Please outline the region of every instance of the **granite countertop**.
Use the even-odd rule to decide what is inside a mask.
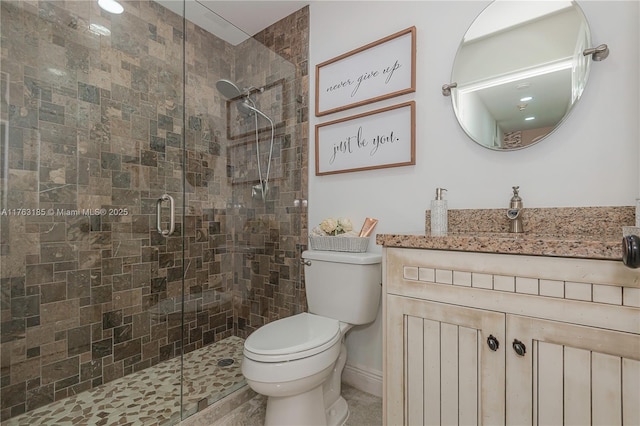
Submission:
[[[471,232],[467,233],[450,233],[446,236],[440,237],[434,237],[427,235],[377,234],[375,243],[388,247],[397,247],[477,252],[564,257],[571,257],[597,259],[622,260],[622,235],[618,238],[613,236],[557,235],[544,235],[529,233],[518,234],[481,232],[476,233]]]
[[[635,210],[631,207],[618,207],[550,208],[524,210],[524,233],[509,233],[509,223],[505,216],[506,209],[485,209],[449,210],[449,232],[447,236],[432,237],[428,231],[423,234],[377,234],[375,243],[388,247],[396,247],[494,253],[616,260],[622,260],[622,226],[631,226],[635,224]],[[430,212],[426,211],[425,229],[430,230]]]

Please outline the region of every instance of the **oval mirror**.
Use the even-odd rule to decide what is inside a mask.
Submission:
[[[539,142],[557,128],[580,98],[587,82],[591,59],[582,52],[590,47],[591,39],[588,24],[580,7],[573,1],[494,1],[478,16],[467,31],[456,54],[451,81],[457,84],[451,94],[455,114],[464,131],[475,141],[485,147],[496,150],[513,150],[525,148]]]

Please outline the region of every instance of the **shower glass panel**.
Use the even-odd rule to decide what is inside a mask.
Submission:
[[[3,425],[74,424],[110,425],[125,420],[134,424],[174,424],[245,385],[240,369],[243,340],[262,324],[306,310],[299,260],[306,243],[306,217],[300,201],[306,195],[306,86],[308,9],[303,9],[251,37],[234,28],[232,37],[217,31],[230,25],[205,7],[207,1],[121,1],[123,14],[106,13],[94,0],[0,0],[0,291],[0,420]],[[242,93],[231,99],[216,91],[216,81],[231,80]],[[238,105],[245,102],[261,113]]]
[[[303,311],[306,307],[301,279],[300,254],[306,240],[301,208],[293,201],[303,198],[302,180],[307,141],[304,131],[306,116],[301,102],[306,72],[306,43],[307,14],[306,9],[295,13],[252,37],[237,31],[205,6],[216,2],[187,2],[185,112],[186,119],[185,208],[185,267],[184,296],[185,361],[184,416],[246,384],[240,370],[244,338],[265,323]],[[200,379],[208,385],[207,396],[199,392]],[[189,385],[191,376],[200,378]]]

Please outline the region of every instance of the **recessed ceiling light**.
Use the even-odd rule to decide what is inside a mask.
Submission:
[[[529,116],[531,117],[527,117],[526,116],[525,121],[530,121],[535,119],[535,117],[533,116]]]
[[[527,96],[520,99],[521,102],[525,102],[529,101],[533,99],[533,97],[529,96]]]
[[[118,1],[114,0],[98,0],[98,5],[104,10],[111,13],[115,14],[119,14],[123,13],[124,9],[124,8]]]

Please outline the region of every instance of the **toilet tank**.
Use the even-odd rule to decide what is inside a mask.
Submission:
[[[382,278],[381,265],[382,255],[373,253],[359,253],[324,251],[303,251],[302,256],[305,263],[304,267],[306,292],[309,312],[355,325],[365,324],[375,321],[381,296],[381,288]]]

